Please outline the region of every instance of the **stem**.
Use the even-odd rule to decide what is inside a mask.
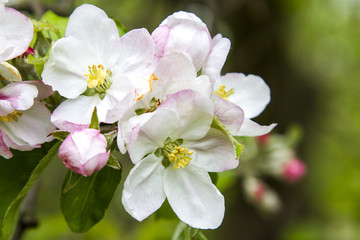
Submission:
[[[39,182],[34,185],[34,186],[29,192],[25,199],[24,200],[20,210],[20,214],[14,234],[12,240],[20,240],[26,229],[30,228],[34,228],[38,226],[38,221],[35,216],[36,214],[36,209],[38,194],[40,186],[40,182]]]

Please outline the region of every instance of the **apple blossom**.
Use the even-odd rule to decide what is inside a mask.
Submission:
[[[200,20],[195,14],[182,11],[178,11],[169,16],[153,31],[152,36],[159,49],[159,55],[162,56],[168,52],[173,50],[185,52],[190,55],[197,72],[204,65],[212,47],[212,39],[205,23]]]
[[[170,95],[145,122],[134,127],[130,139],[128,150],[131,160],[136,164],[125,181],[122,199],[123,204],[128,213],[140,221],[144,219],[159,208],[167,197],[173,210],[182,221],[193,227],[205,229],[210,228],[216,228],[221,224],[224,214],[224,198],[213,184],[207,172],[219,172],[235,168],[238,164],[233,144],[223,133],[216,129],[210,128],[214,114],[214,108],[210,99],[193,90],[184,90]]]
[[[118,124],[119,127],[118,145],[121,151],[125,153],[126,149],[123,147],[128,143],[132,127],[142,121],[146,121],[148,117],[143,115],[154,112],[159,105],[167,98],[167,95],[186,89],[191,89],[200,92],[209,97],[211,94],[211,85],[207,76],[202,75],[198,77],[194,66],[193,66],[191,58],[185,53],[176,51],[170,51],[161,58],[154,73],[152,83],[152,91],[144,95],[144,97],[136,102],[132,108]]]
[[[75,172],[84,176],[89,176],[98,171],[102,169],[106,164],[110,154],[110,151],[106,151],[107,143],[106,138],[101,134],[99,130],[93,129],[82,129],[84,130],[75,131],[69,134],[63,142],[59,149],[59,157],[67,168]]]
[[[36,85],[42,85],[39,83],[30,81],[29,83],[23,82],[9,84],[0,90],[0,129],[1,133],[0,148],[0,155],[6,158],[12,157],[9,147],[16,149],[25,151],[40,147],[40,144],[52,140],[52,137],[47,136],[56,128],[50,123],[50,111],[39,101],[40,99]],[[42,95],[41,95],[41,97],[47,97]]]
[[[270,100],[270,90],[269,88],[261,77],[254,75],[250,75],[246,76],[241,73],[229,73],[223,76],[222,76],[215,82],[214,89],[215,89],[214,93],[230,103],[232,103],[240,107],[244,112],[245,116],[240,129],[238,132],[232,132],[233,135],[240,136],[258,136],[263,135],[271,131],[277,124],[272,124],[268,126],[262,126],[249,119],[256,117],[263,111]],[[221,116],[219,118],[221,121]]]
[[[72,129],[71,125],[78,125],[83,128],[89,125],[92,111],[96,105],[98,112],[99,121],[109,123],[117,121],[132,105],[136,98],[140,97],[151,89],[150,83],[156,62],[155,55],[155,45],[149,33],[144,29],[132,30],[120,38],[116,25],[101,9],[91,5],[84,4],[76,9],[70,17],[64,38],[60,39],[53,45],[42,75],[44,83],[49,85],[63,96],[70,99],[65,101],[54,111],[51,120],[58,128],[66,130]]]
[[[6,61],[14,58],[20,55],[27,50],[30,43],[33,37],[33,26],[30,20],[26,16],[14,9],[10,8],[4,7],[4,4],[8,1],[2,1],[0,4],[0,62]]]

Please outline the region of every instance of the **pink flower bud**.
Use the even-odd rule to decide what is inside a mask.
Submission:
[[[306,171],[306,167],[304,163],[298,159],[297,158],[293,158],[285,163],[284,165],[282,174],[284,178],[290,182],[295,182],[301,179],[305,173]]]
[[[259,136],[256,137],[257,142],[262,145],[265,145],[268,141],[270,137],[270,136],[269,132],[268,134],[266,134]]]
[[[75,131],[69,134],[60,147],[58,152],[59,157],[67,168],[75,172],[84,176],[89,176],[103,168],[106,164],[110,155],[110,151],[106,152],[107,142],[105,137],[101,134],[99,130],[93,129],[82,129],[84,130]]]

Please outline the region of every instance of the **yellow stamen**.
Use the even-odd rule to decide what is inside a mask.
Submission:
[[[106,79],[111,72],[109,70],[105,70],[103,66],[103,65],[100,64],[96,66],[94,63],[92,66],[88,66],[89,70],[89,73],[83,75],[86,77],[87,77],[88,87],[91,88],[95,88],[104,84],[106,80]]]
[[[0,121],[6,122],[10,122],[11,120],[11,119],[15,121],[16,122],[18,121],[19,117],[20,117],[24,114],[21,112],[16,111],[18,110],[14,110],[13,112],[7,115],[1,116],[0,117]]]
[[[173,169],[177,169],[181,167],[183,168],[189,164],[190,160],[192,160],[191,156],[190,158],[189,156],[193,154],[193,151],[190,151],[186,148],[175,146],[175,147],[169,155],[168,153],[168,157],[169,161],[174,163]]]
[[[226,91],[226,86],[224,84],[220,84],[219,88],[214,92],[217,95],[226,100],[228,100],[228,97],[233,94],[234,94],[234,88],[232,88],[228,91]]]

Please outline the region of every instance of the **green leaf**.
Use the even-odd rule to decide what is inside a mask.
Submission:
[[[106,165],[107,166],[113,168],[117,170],[121,170],[121,168],[122,168],[120,163],[116,158],[114,155],[110,154],[108,161]]]
[[[77,185],[83,176],[74,172],[73,172],[69,170],[68,172],[69,176],[69,178],[62,192],[63,194],[65,193]]]
[[[240,144],[230,133],[223,123],[215,116],[214,117],[211,127],[212,127],[219,130],[225,134],[230,140],[233,144],[236,152],[236,158],[239,158],[243,151],[244,145]]]
[[[97,114],[97,108],[95,107],[92,114],[91,122],[89,128],[92,128],[98,130],[100,129],[99,122]]]
[[[54,41],[65,35],[65,32],[66,28],[69,18],[67,17],[62,17],[57,15],[53,12],[52,11],[48,11],[42,16],[41,21],[44,22],[48,23],[54,26],[58,29],[59,33],[60,34],[56,34],[53,32],[49,32],[49,37]]]
[[[1,239],[5,240],[10,239],[14,231],[17,222],[21,204],[29,191],[35,184],[40,177],[42,173],[47,166],[56,154],[60,146],[61,142],[58,142],[52,147],[44,157],[40,160],[38,164],[32,172],[28,180],[25,185],[16,197],[12,202],[8,208],[5,214],[3,222],[1,228]],[[11,159],[8,160],[11,161]]]
[[[51,133],[52,136],[57,139],[61,141],[64,141],[66,138],[70,133],[66,131],[64,131],[58,130],[60,131],[55,131]]]
[[[60,203],[61,210],[70,229],[75,232],[85,232],[102,219],[107,208],[121,179],[121,169],[120,171],[110,167],[105,166],[102,170],[89,177],[84,177],[72,188],[65,193],[61,194]],[[64,190],[67,184],[70,174],[68,173],[65,178],[63,183],[62,190]]]

